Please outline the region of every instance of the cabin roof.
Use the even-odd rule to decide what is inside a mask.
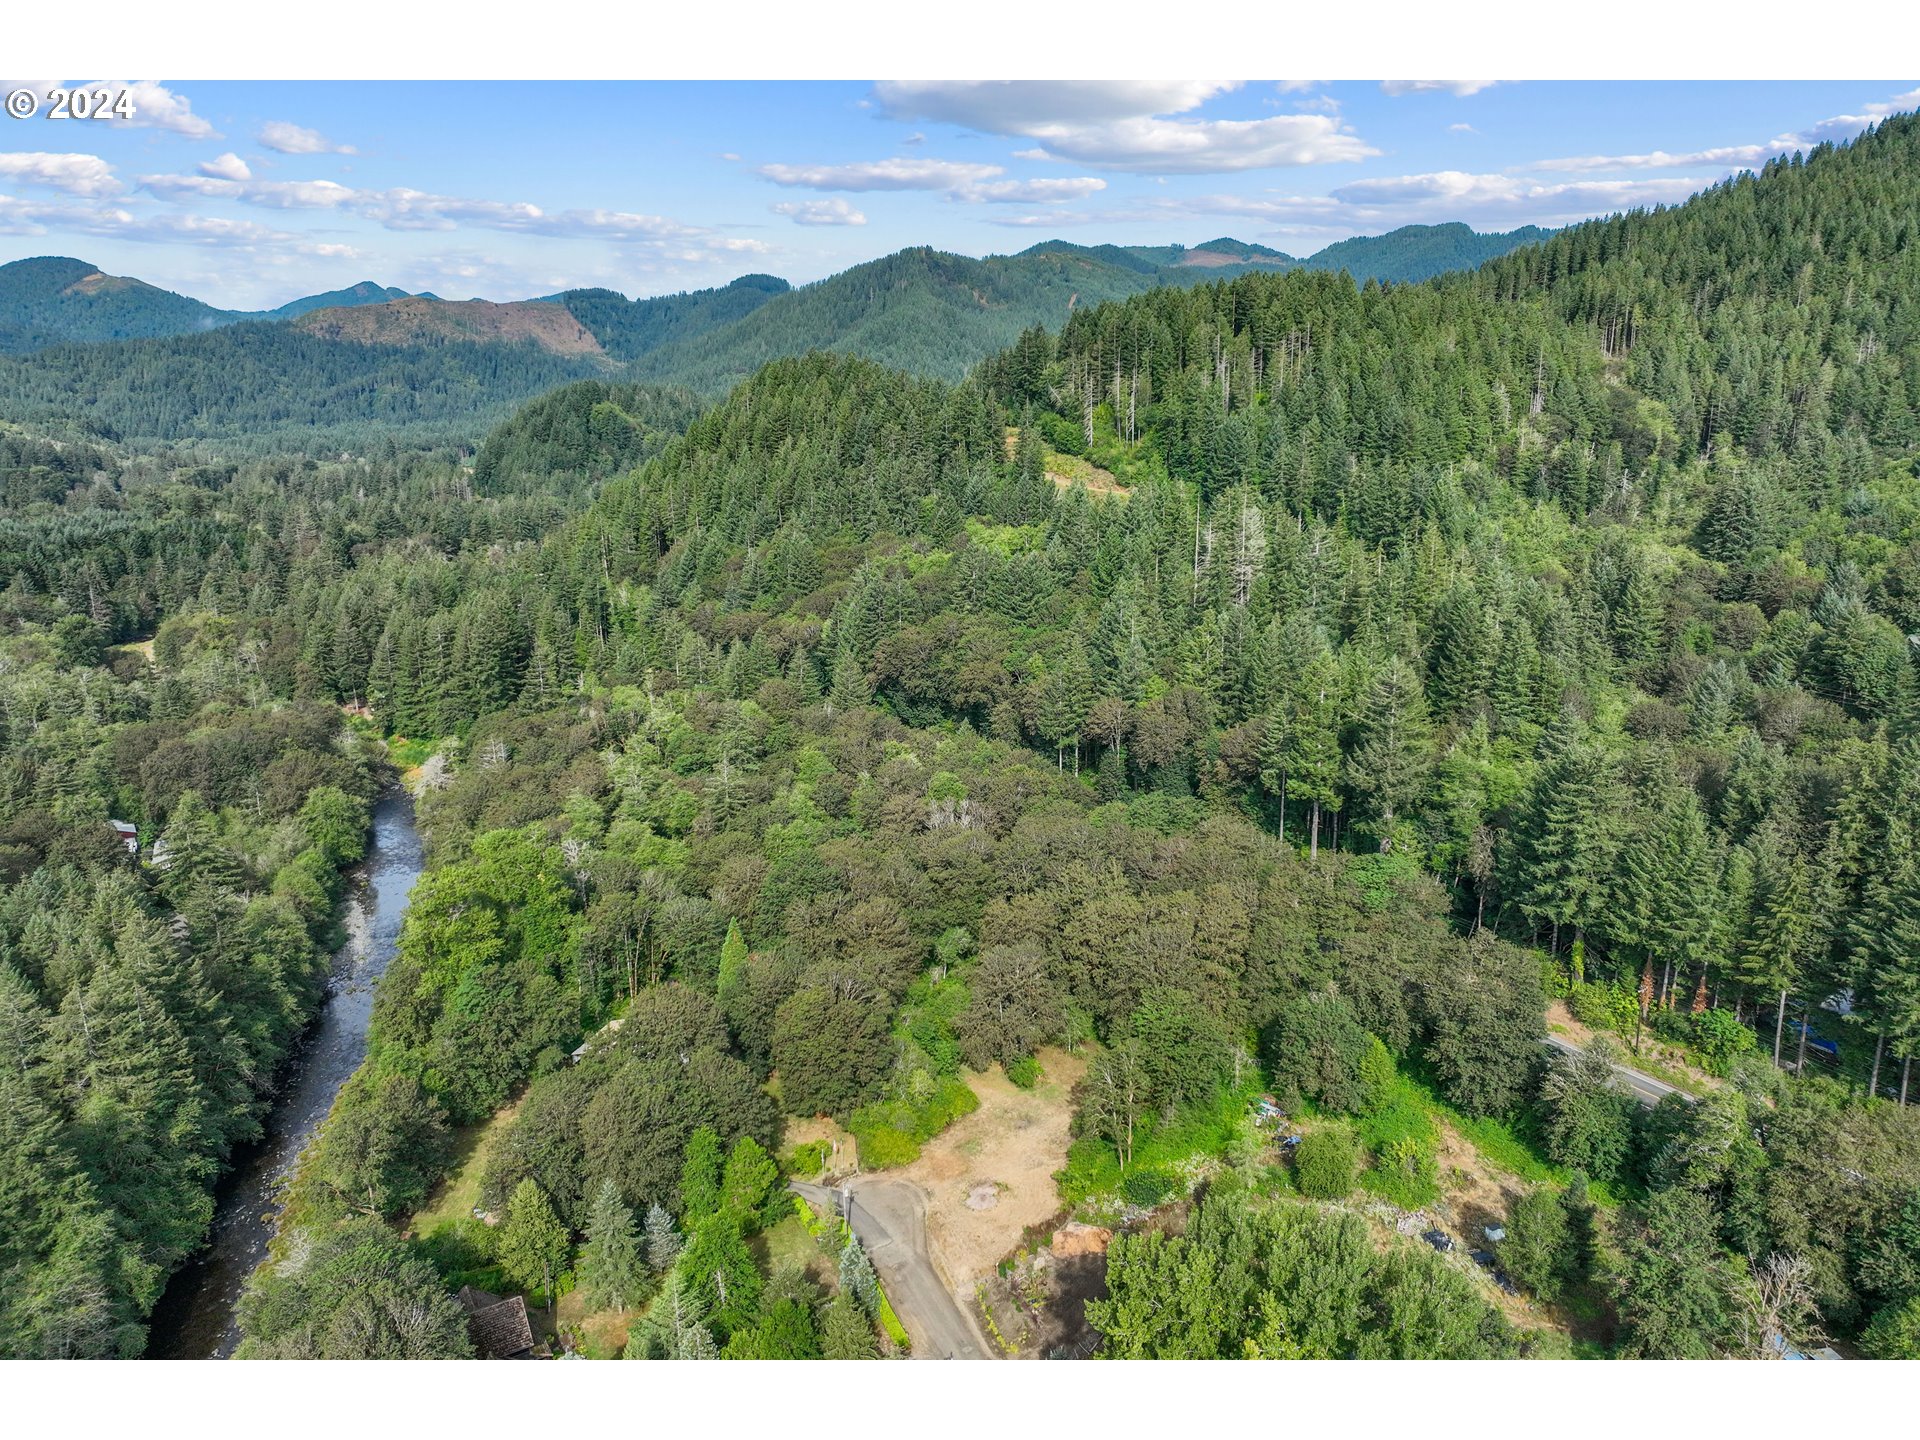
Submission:
[[[518,1296],[504,1298],[466,1286],[459,1293],[460,1301],[468,1313],[469,1332],[477,1352],[483,1359],[523,1359],[532,1357],[535,1346],[524,1298]]]

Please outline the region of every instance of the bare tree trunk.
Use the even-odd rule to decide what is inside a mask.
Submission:
[[[1776,1031],[1773,1052],[1773,1064],[1779,1067],[1784,1029],[1784,1014],[1789,991],[1783,988],[1779,996],[1776,1023]]]
[[[1810,1026],[1809,1017],[1803,1014],[1800,1023],[1798,1042],[1798,1051],[1795,1069],[1796,1076],[1804,1074],[1804,1067],[1806,1054],[1808,1033]]]
[[[1878,1080],[1884,1044],[1884,1033],[1877,1036],[1870,1078],[1868,1098],[1874,1098],[1878,1092]]]
[[[1901,1085],[1899,1099],[1899,1104],[1904,1108],[1907,1103],[1908,1090],[1912,1057],[1909,1055],[1903,1059]]]
[[[1310,824],[1310,861],[1317,862],[1318,844],[1320,828],[1320,801],[1316,799],[1312,802]]]

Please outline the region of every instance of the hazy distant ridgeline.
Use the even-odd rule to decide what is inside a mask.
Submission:
[[[718,396],[771,360],[822,349],[857,354],[918,374],[955,381],[1036,324],[1058,329],[1077,311],[1164,285],[1192,285],[1296,268],[1345,269],[1357,280],[1416,280],[1503,254],[1544,232],[1478,235],[1463,225],[1416,227],[1342,243],[1306,260],[1226,237],[1198,246],[1088,247],[1050,240],[1016,255],[976,259],[915,247],[796,289],[772,275],[748,275],[715,289],[633,300],[606,289],[571,290],[529,301],[444,300],[365,282],[260,312],[230,311],[71,259],[45,256],[0,266],[0,358],[0,417],[139,443],[207,440],[229,450],[354,449],[373,441],[474,444],[514,404],[570,379],[617,376]]]

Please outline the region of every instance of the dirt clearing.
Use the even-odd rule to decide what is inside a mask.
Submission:
[[[981,1105],[923,1146],[921,1156],[913,1164],[882,1174],[916,1183],[925,1194],[927,1244],[932,1259],[955,1295],[971,1296],[975,1282],[991,1275],[998,1262],[1021,1245],[1024,1230],[1055,1218],[1061,1207],[1052,1175],[1064,1166],[1069,1143],[1070,1091],[1085,1071],[1085,1059],[1052,1048],[1038,1054],[1043,1077],[1030,1092],[1014,1086],[998,1068],[967,1078]]]

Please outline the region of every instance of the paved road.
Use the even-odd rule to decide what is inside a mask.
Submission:
[[[1616,1063],[1614,1067],[1616,1073],[1644,1106],[1655,1107],[1668,1095],[1676,1095],[1692,1104],[1695,1097],[1676,1087],[1625,1065]],[[1576,1054],[1581,1048],[1562,1036],[1550,1034],[1544,1040],[1548,1046],[1563,1053]]]
[[[985,1359],[991,1354],[966,1312],[954,1300],[930,1259],[925,1238],[923,1195],[911,1182],[858,1176],[845,1187],[851,1198],[851,1225],[875,1266],[893,1308],[909,1334],[914,1359]],[[790,1188],[826,1212],[839,1210],[843,1191],[795,1181]]]

